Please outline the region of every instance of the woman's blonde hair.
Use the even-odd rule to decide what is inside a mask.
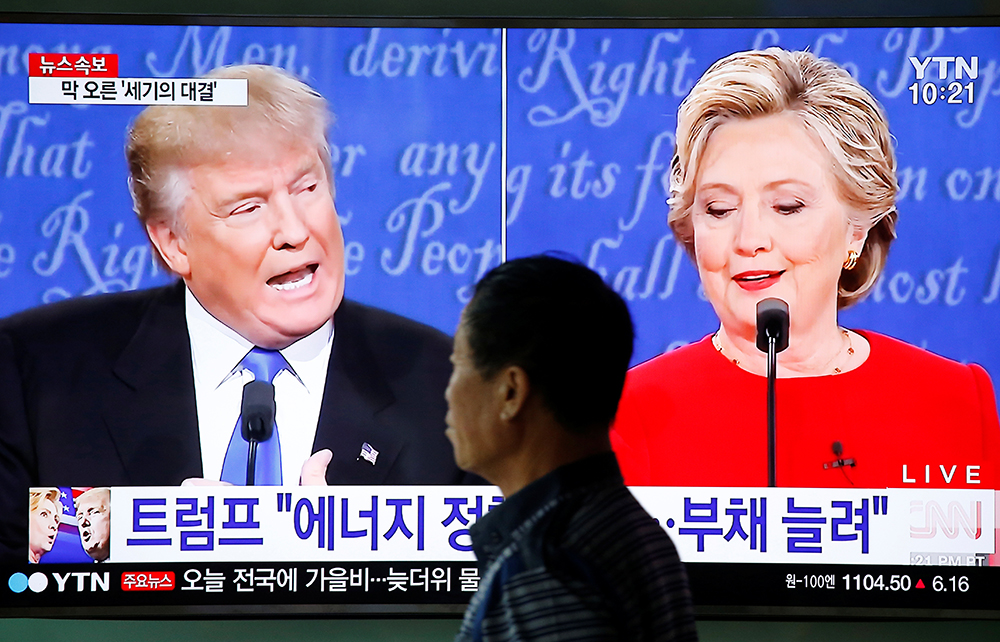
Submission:
[[[699,166],[711,135],[720,125],[735,119],[746,119],[789,112],[798,115],[807,131],[815,135],[830,154],[838,193],[851,212],[851,225],[868,235],[855,269],[841,271],[838,292],[838,308],[844,308],[861,299],[874,284],[884,268],[890,244],[895,239],[897,182],[895,157],[886,116],[873,96],[842,68],[808,52],[771,48],[761,51],[738,52],[716,62],[704,74],[679,107],[675,152],[671,164],[669,225],[690,256],[695,258],[691,215]]]
[[[44,487],[40,488],[29,488],[29,504],[30,502],[29,512],[36,512],[40,507],[43,501],[47,500],[51,501],[55,504],[57,511],[57,518],[60,517],[63,509],[60,499],[60,492],[58,488],[52,487]]]

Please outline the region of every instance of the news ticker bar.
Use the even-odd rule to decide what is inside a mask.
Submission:
[[[395,607],[393,611],[420,613],[423,609],[459,613],[478,587],[478,570],[473,563],[444,563],[434,566],[411,563],[344,563],[335,565],[308,563],[270,564],[217,563],[206,565],[167,564],[147,565],[74,565],[63,567],[0,567],[6,585],[1,589],[0,616],[31,617],[63,609],[81,609],[78,614],[118,613],[137,616],[171,607],[194,607],[205,613],[232,613],[237,607],[260,606],[285,607],[298,614],[334,612],[360,613],[373,606]],[[693,600],[700,612],[720,614],[772,609],[815,609],[818,616],[826,609],[894,610],[909,617],[940,617],[945,610],[958,617],[1000,618],[1000,569],[983,567],[934,567],[889,565],[743,564],[692,563],[687,565]]]
[[[224,561],[285,562],[312,561],[393,562],[473,561],[469,526],[504,500],[498,488],[486,486],[342,486],[334,487],[116,487],[111,490],[111,563],[205,562]],[[632,487],[634,496],[671,536],[684,562],[983,565],[995,560],[995,494],[994,490],[727,488]],[[73,532],[60,533],[71,547]],[[81,548],[79,561],[88,560]]]
[[[8,566],[0,570],[5,583],[0,604],[15,609],[39,607],[76,607],[209,606],[269,604],[335,604],[356,605],[379,604],[466,604],[478,588],[479,572],[475,563],[351,563],[321,564],[308,562],[275,564],[230,562],[203,564],[147,564],[141,565],[95,564]]]
[[[28,57],[28,95],[30,104],[103,105],[175,105],[246,106],[248,102],[248,81],[244,79],[184,78],[119,78],[118,54],[104,53],[30,53]]]

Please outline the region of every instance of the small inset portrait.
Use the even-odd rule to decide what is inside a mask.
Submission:
[[[110,556],[110,529],[111,521],[110,498],[110,489],[106,487],[100,487],[87,490],[75,497],[77,527],[82,547],[95,562],[103,562],[108,560]]]
[[[29,508],[29,532],[28,559],[29,563],[38,563],[43,555],[47,553],[53,548],[58,533],[63,509],[60,499],[60,489],[53,487],[33,488],[29,489],[30,504]]]

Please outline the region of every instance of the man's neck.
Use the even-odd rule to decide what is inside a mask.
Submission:
[[[526,433],[533,438],[527,439],[516,455],[509,460],[503,470],[492,476],[497,479],[490,479],[499,486],[504,496],[508,498],[529,484],[563,466],[600,453],[611,452],[610,440],[607,431],[584,435],[573,434],[557,424],[546,428],[528,427]]]

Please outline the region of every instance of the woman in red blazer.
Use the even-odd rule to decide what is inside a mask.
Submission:
[[[698,342],[655,358],[630,370],[612,436],[627,484],[642,485],[761,486],[767,485],[766,356],[756,348],[756,304],[773,296],[789,303],[790,346],[777,357],[776,478],[778,486],[996,488],[1000,433],[991,381],[981,366],[960,364],[879,334],[842,328],[837,312],[861,299],[875,283],[884,266],[897,221],[895,159],[886,118],[874,98],[844,70],[809,53],[772,49],[734,54],[712,65],[680,106],[672,169],[669,224],[697,267],[704,291],[721,322],[718,331]],[[850,459],[856,466],[830,466],[834,461]]]

